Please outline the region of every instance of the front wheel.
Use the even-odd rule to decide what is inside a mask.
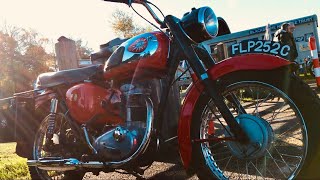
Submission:
[[[227,105],[242,129],[248,135],[250,142],[246,144],[241,143],[236,140],[230,130],[226,122],[222,117],[213,102],[208,96],[202,95],[198,101],[191,125],[191,134],[193,139],[215,139],[211,142],[193,143],[193,167],[196,171],[199,179],[211,179],[215,178],[224,179],[290,179],[297,178],[299,172],[305,175],[308,170],[309,165],[312,160],[312,156],[318,148],[317,142],[313,137],[319,137],[319,131],[316,130],[318,125],[316,117],[320,117],[320,103],[319,99],[308,86],[295,76],[291,75],[290,79],[276,77],[272,79],[264,76],[247,76],[244,78],[240,75],[226,76],[221,89]],[[308,105],[317,106],[316,108],[307,108]]]

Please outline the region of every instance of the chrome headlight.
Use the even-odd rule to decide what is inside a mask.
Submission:
[[[218,33],[218,20],[213,10],[209,7],[202,7],[198,9],[194,9],[189,13],[185,14],[183,18],[181,20],[181,24],[185,32],[189,37],[189,38],[198,43],[206,40],[214,38]]]

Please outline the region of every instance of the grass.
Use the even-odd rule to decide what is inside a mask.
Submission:
[[[19,157],[15,152],[16,143],[10,142],[12,143],[0,143],[0,180],[17,179],[30,179],[28,168],[26,163],[26,159],[24,158]]]

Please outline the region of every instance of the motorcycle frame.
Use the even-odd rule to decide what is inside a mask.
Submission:
[[[171,86],[174,80],[175,74],[181,60],[187,60],[198,79],[198,81],[194,83],[186,97],[184,104],[192,103],[192,108],[186,109],[184,105],[181,110],[178,129],[178,138],[185,138],[187,142],[182,142],[182,145],[179,145],[180,152],[184,166],[188,169],[190,162],[191,151],[190,126],[191,116],[187,117],[183,114],[188,111],[189,114],[193,112],[198,98],[203,92],[213,99],[214,103],[218,108],[226,121],[232,132],[236,137],[240,141],[246,142],[246,136],[224,102],[216,84],[218,78],[228,73],[241,70],[259,70],[274,69],[276,68],[290,65],[291,63],[281,58],[269,55],[248,55],[232,58],[219,64],[216,63],[211,57],[208,52],[190,40],[180,25],[180,19],[170,15],[165,17],[163,24],[165,24],[169,29],[172,35],[170,43],[170,51],[168,65],[168,74],[166,77],[165,85],[164,83],[157,115],[155,119],[155,126],[157,137],[160,141],[161,139],[160,135],[163,130],[161,129],[164,119],[164,112]],[[230,64],[238,66],[221,72],[216,69],[222,69]],[[51,99],[49,95],[45,95],[45,100],[37,102],[35,103],[39,105],[43,104],[47,100]],[[150,6],[146,6],[146,3],[141,3],[147,8],[150,13]],[[187,146],[187,151],[182,150],[181,146]],[[261,58],[260,62],[254,62],[253,60]],[[66,106],[62,100],[62,104],[67,113]],[[152,16],[156,16],[153,12]],[[72,119],[67,118],[71,122]]]

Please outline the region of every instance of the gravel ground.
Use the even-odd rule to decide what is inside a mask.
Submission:
[[[186,179],[190,180],[194,180],[198,179],[195,175],[191,177],[188,177],[185,172],[183,168],[180,164],[167,163],[161,162],[154,162],[150,168],[146,170],[144,174],[141,179],[164,180],[169,180],[167,179],[176,180],[182,180]],[[127,180],[135,179],[139,179],[132,175],[127,174],[123,174],[115,172],[107,173],[100,172],[99,176],[96,176],[91,173],[87,173],[84,178],[85,179],[129,179]]]
[[[181,163],[179,154],[175,149],[172,153],[172,151],[163,153],[159,153],[158,156],[160,157],[158,161],[156,161],[145,171],[143,176],[140,178],[138,178],[132,175],[128,174],[122,174],[117,172],[113,172],[107,173],[102,172],[97,176],[89,172],[85,175],[83,179],[87,180],[96,179],[102,180],[103,179],[129,179],[127,180],[135,179],[139,179],[160,180],[196,180],[198,179],[196,175],[190,176],[187,175]]]

